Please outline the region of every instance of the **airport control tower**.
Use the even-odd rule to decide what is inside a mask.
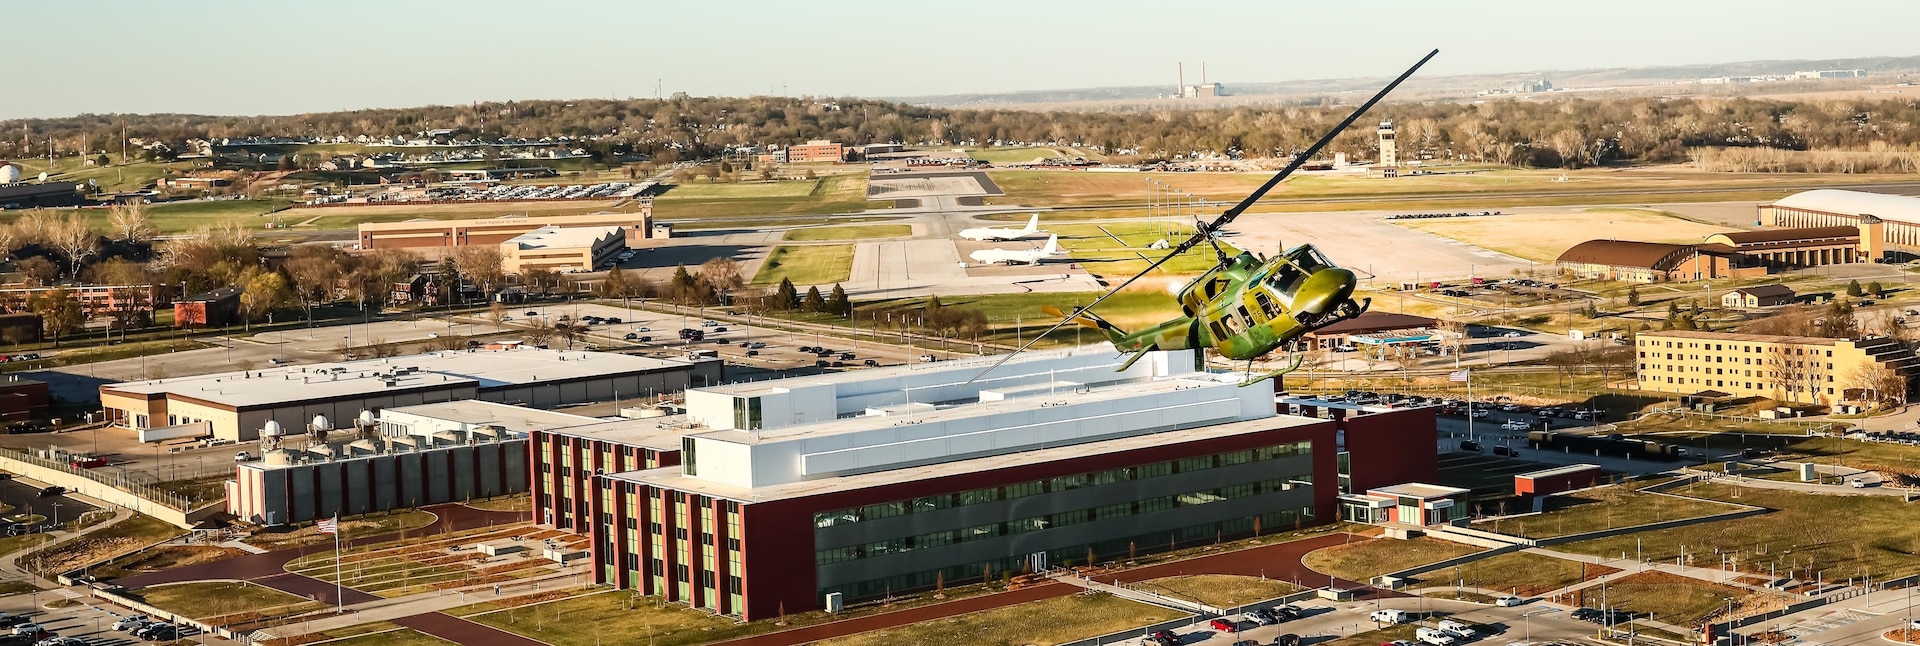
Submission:
[[[1399,165],[1396,146],[1394,125],[1390,119],[1380,122],[1377,132],[1379,139],[1379,157],[1377,165],[1388,167],[1395,167]]]

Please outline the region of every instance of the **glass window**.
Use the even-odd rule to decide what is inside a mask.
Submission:
[[[1182,473],[1186,473],[1209,469],[1213,467],[1213,456],[1205,456],[1203,457],[1191,458],[1183,459],[1178,461],[1178,471]]]
[[[960,540],[965,541],[969,541],[980,540],[990,538],[1000,535],[1001,526],[997,523],[971,527],[960,531]]]
[[[1221,466],[1233,465],[1247,463],[1253,461],[1253,451],[1249,450],[1242,450],[1219,455]]]
[[[881,503],[862,507],[859,514],[861,520],[871,520],[901,515],[906,513],[906,502],[895,502]]]
[[[1169,475],[1173,473],[1173,463],[1169,462],[1161,462],[1139,466],[1134,469],[1136,478],[1142,479]]]
[[[948,508],[951,504],[951,497],[944,495],[917,498],[912,501],[912,508],[913,512],[918,513],[931,511]]]
[[[1043,482],[1039,481],[1024,483],[1006,486],[1006,497],[1010,499],[1040,494],[1044,492]]]
[[[991,502],[998,500],[998,489],[994,488],[987,488],[961,492],[957,494],[958,500],[957,504],[963,506]]]
[[[1105,485],[1128,480],[1132,477],[1129,469],[1113,469],[1092,473],[1093,479],[1092,485]]]
[[[1089,485],[1090,479],[1089,475],[1085,474],[1057,477],[1052,479],[1051,491],[1059,492],[1084,487]]]
[[[1173,497],[1169,496],[1162,496],[1141,500],[1138,504],[1138,513],[1144,514],[1171,509],[1174,507]]]
[[[1090,518],[1090,510],[1079,510],[1057,513],[1052,516],[1052,526],[1063,526],[1087,522]]]
[[[1207,491],[1201,492],[1194,492],[1183,494],[1177,496],[1178,500],[1180,506],[1193,506],[1213,503],[1223,501],[1225,498],[1215,492]]]
[[[1104,520],[1132,515],[1132,503],[1120,503],[1118,504],[1108,505],[1096,508],[1094,514],[1096,520]]]
[[[1034,531],[1045,529],[1049,526],[1050,521],[1047,516],[1038,517],[1016,520],[1007,523],[1008,533],[1018,533]]]

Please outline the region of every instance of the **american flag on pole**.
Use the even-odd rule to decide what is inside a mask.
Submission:
[[[1451,372],[1448,375],[1449,382],[1465,382],[1469,381],[1470,369],[1464,369]]]
[[[337,517],[325,519],[317,521],[316,526],[317,532],[325,534],[338,534]]]

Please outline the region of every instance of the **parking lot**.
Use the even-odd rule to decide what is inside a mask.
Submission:
[[[1298,643],[1308,646],[1391,625],[1371,620],[1370,614],[1383,609],[1399,609],[1421,626],[1437,626],[1444,620],[1473,626],[1472,638],[1455,637],[1453,644],[1510,644],[1524,640],[1559,640],[1571,643],[1590,643],[1583,638],[1592,635],[1593,625],[1575,619],[1568,611],[1535,603],[1507,607],[1414,597],[1403,597],[1364,602],[1338,603],[1315,599],[1293,604],[1303,617],[1271,625],[1260,625],[1241,614],[1222,618],[1234,629],[1231,633],[1197,618],[1191,626],[1168,630],[1180,645],[1204,644],[1223,646],[1241,646]],[[1153,644],[1151,638],[1120,643]]]

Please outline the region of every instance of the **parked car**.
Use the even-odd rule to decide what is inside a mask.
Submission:
[[[113,623],[111,628],[120,631],[129,631],[153,622],[154,620],[141,614],[122,618]]]
[[[1459,443],[1460,450],[1465,451],[1478,452],[1482,451],[1482,446],[1477,441],[1467,440]]]
[[[539,317],[539,312],[530,310],[524,313],[524,316],[531,318],[534,317]]]
[[[1849,487],[1858,489],[1868,487],[1867,483],[1860,479],[1856,478],[1849,480]]]
[[[1496,456],[1513,457],[1517,456],[1517,450],[1508,446],[1500,445],[1496,445],[1491,452]]]
[[[1258,626],[1262,626],[1271,625],[1278,622],[1266,615],[1264,611],[1257,609],[1243,614],[1247,621]]]
[[[36,635],[47,631],[42,626],[36,623],[30,622],[14,625],[9,632],[13,635]]]
[[[1301,640],[1298,635],[1288,633],[1276,636],[1271,643],[1274,646],[1300,646]]]
[[[1215,630],[1225,633],[1233,633],[1238,632],[1238,627],[1235,623],[1223,618],[1217,618],[1209,621],[1209,626]]]
[[[67,488],[60,486],[49,486],[39,490],[38,497],[54,497],[67,493]]]
[[[1304,616],[1301,610],[1289,605],[1282,605],[1274,608],[1270,611],[1279,621],[1283,622],[1298,619]]]
[[[1527,422],[1517,419],[1510,419],[1503,423],[1501,429],[1509,431],[1523,431],[1528,430],[1529,426]]]
[[[1474,639],[1477,634],[1473,628],[1465,623],[1449,619],[1438,622],[1436,626],[1439,630],[1459,639],[1466,640]]]
[[[1452,646],[1457,642],[1456,638],[1442,630],[1425,627],[1416,628],[1415,634],[1416,640],[1423,644],[1431,646]]]
[[[234,456],[234,462],[245,462],[252,461],[255,457],[250,451],[238,451]]]
[[[756,350],[748,350],[745,354],[745,356],[752,357],[758,356],[760,353]]]
[[[752,342],[749,347],[752,349],[762,349],[766,348],[766,344],[763,342]]]
[[[919,361],[925,363],[931,363],[937,361],[937,359],[934,355],[930,354],[924,354],[919,357]]]
[[[1374,611],[1370,615],[1370,620],[1377,622],[1395,624],[1408,622],[1412,620],[1412,616],[1408,613],[1404,611],[1396,609],[1383,609]]]
[[[880,363],[874,359],[866,359],[863,363],[864,366],[869,367],[879,367]]]
[[[1500,597],[1496,601],[1496,605],[1500,607],[1512,607],[1521,605],[1525,603],[1524,598],[1509,595]]]
[[[636,333],[630,333],[625,334],[623,338],[626,340],[637,340],[640,336]]]

